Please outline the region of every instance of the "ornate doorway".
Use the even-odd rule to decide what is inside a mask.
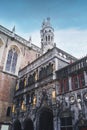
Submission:
[[[53,130],[53,114],[51,110],[46,108],[45,108],[40,112],[39,121],[39,130]]]
[[[19,120],[16,120],[13,125],[13,130],[21,130],[21,124]]]
[[[33,123],[31,119],[25,119],[24,124],[24,130],[34,130]]]

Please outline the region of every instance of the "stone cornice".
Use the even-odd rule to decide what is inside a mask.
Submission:
[[[28,47],[33,49],[34,50],[35,50],[40,53],[41,53],[41,49],[35,45],[31,43],[23,38],[14,33],[1,25],[0,26],[0,32],[1,32],[13,39]]]

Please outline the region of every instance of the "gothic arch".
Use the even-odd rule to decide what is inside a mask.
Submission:
[[[60,130],[63,128],[67,130],[69,130],[67,129],[73,130],[73,113],[69,110],[71,109],[64,109],[66,110],[61,109],[58,113],[57,118],[58,116],[58,122],[61,122],[59,124]]]
[[[29,118],[28,118],[24,120],[24,130],[34,130],[33,121]]]
[[[38,112],[37,117],[37,122],[36,126],[37,128],[35,129],[40,130],[45,130],[43,129],[48,130],[53,130],[53,113],[51,109],[47,107],[45,107],[41,108]]]
[[[15,45],[12,45],[8,47],[7,55],[6,56],[4,70],[6,71],[14,74],[18,74],[19,66],[20,61],[19,63],[20,59],[20,51],[19,47]]]
[[[21,124],[19,120],[18,119],[14,121],[13,126],[13,130],[23,130],[21,128]]]

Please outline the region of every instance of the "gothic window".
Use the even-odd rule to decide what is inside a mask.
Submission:
[[[22,78],[19,83],[19,89],[25,88],[24,87],[24,80]]]
[[[48,36],[48,41],[50,41],[50,36]]]
[[[31,103],[33,103],[33,99],[35,94],[33,91],[31,94]]]
[[[69,91],[69,87],[68,78],[65,78],[59,81],[60,86],[59,93],[59,94],[64,93]]]
[[[17,51],[16,52],[15,48],[13,48],[9,50],[7,59],[6,66],[5,70],[8,71],[13,72],[11,73],[15,73],[16,69],[17,60],[18,56]]]
[[[53,73],[53,64],[49,63],[49,64],[46,69],[47,69],[46,72],[47,72],[47,76]]]
[[[73,130],[72,123],[72,117],[62,117],[60,120],[61,126],[60,130]]]
[[[79,86],[80,88],[84,86],[85,86],[85,81],[84,76],[84,72],[80,74],[79,74],[78,78],[79,76]]]
[[[72,76],[72,89],[74,90],[78,88],[78,79],[77,75],[73,75],[75,76]]]
[[[64,92],[68,92],[69,90],[68,78],[67,78],[63,80],[64,88]]]
[[[46,42],[47,40],[47,35],[46,37]]]
[[[52,42],[53,38],[51,35],[51,40]]]
[[[6,116],[9,117],[11,116],[11,108],[10,105],[7,109],[7,111]]]
[[[18,99],[17,97],[16,103],[16,107],[19,107],[20,103],[19,97]]]
[[[27,106],[30,102],[30,95],[28,93],[26,96],[26,104]]]
[[[59,85],[59,94],[62,94],[63,90],[63,83],[61,79],[59,82],[60,87]]]
[[[28,77],[28,85],[30,85],[34,83],[35,83],[35,73],[31,75]]]

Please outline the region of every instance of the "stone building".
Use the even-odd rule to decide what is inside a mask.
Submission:
[[[21,37],[16,34],[15,33],[15,26],[11,31],[0,25],[0,124],[5,123],[3,122],[9,123],[10,120],[11,122],[11,116],[12,102],[14,94],[15,87],[16,83],[16,80],[18,75],[18,71],[33,61],[41,54],[40,49],[40,48],[31,43],[31,40],[28,40],[28,41]]]
[[[2,97],[4,96],[4,92],[6,91],[5,95],[4,100],[7,104],[6,106],[3,106],[3,108],[8,108],[4,110],[3,118],[6,114],[7,109],[7,113],[11,119],[8,120],[12,122],[12,130],[69,130],[87,130],[87,91],[86,87],[87,83],[87,56],[79,60],[62,50],[56,47],[54,40],[54,30],[50,23],[50,19],[48,17],[47,20],[42,22],[42,27],[40,32],[41,36],[41,48],[39,48],[30,42],[24,39],[15,34],[14,30],[13,28],[12,32],[1,26],[1,30],[2,30],[0,35],[8,39],[5,43],[5,47],[1,46],[3,48],[2,56],[5,58],[1,65],[1,74],[5,77],[3,82],[2,87],[3,92],[1,96]],[[17,51],[16,58],[14,58],[15,50]],[[10,107],[12,112],[11,117],[9,111]],[[6,115],[6,119],[3,119],[3,121],[8,121]],[[14,53],[10,52],[11,49]],[[8,88],[5,91],[4,88]],[[1,106],[3,101],[1,100]],[[6,55],[8,56],[3,56],[3,54]],[[11,58],[11,53],[13,55]],[[5,79],[7,82],[6,84]],[[7,59],[12,59],[10,60]],[[13,97],[13,102],[12,100]]]

